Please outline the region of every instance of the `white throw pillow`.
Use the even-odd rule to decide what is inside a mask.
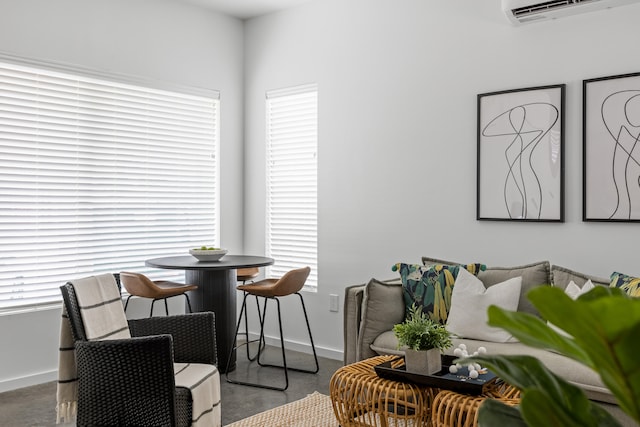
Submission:
[[[513,311],[517,309],[521,291],[522,277],[516,277],[486,288],[482,281],[464,269],[460,269],[453,288],[450,310],[447,325],[449,332],[463,338],[475,339],[493,342],[504,342],[515,341],[511,334],[500,328],[491,327],[487,324],[488,318],[487,311],[490,305],[495,305],[507,310]]]
[[[565,293],[571,298],[575,300],[580,296],[595,288],[595,285],[590,281],[592,280],[587,280],[581,289],[574,281],[570,281],[570,282],[565,289]],[[556,326],[550,322],[546,324],[560,334],[567,336],[571,336],[563,330]]]
[[[574,300],[575,300],[580,296],[595,288],[595,285],[589,280],[586,282],[581,289],[574,281],[570,281],[565,290],[565,293]]]

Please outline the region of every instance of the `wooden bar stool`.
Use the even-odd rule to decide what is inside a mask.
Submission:
[[[166,315],[169,316],[167,300],[168,298],[180,295],[184,295],[190,312],[192,312],[190,301],[186,292],[196,290],[198,286],[168,281],[153,281],[143,274],[130,272],[121,272],[120,277],[121,283],[129,294],[125,303],[125,313],[127,308],[129,300],[132,296],[136,296],[153,299],[149,317],[153,316],[153,306],[157,300],[164,300]]]
[[[283,368],[284,373],[285,385],[280,387],[256,383],[233,380],[229,378],[229,372],[226,373],[226,382],[282,391],[288,388],[288,370],[316,374],[319,370],[319,365],[303,297],[299,292],[302,288],[310,272],[310,267],[288,271],[279,279],[266,279],[253,283],[241,285],[236,288],[244,292],[244,297],[234,336],[234,345],[229,357],[229,365],[233,352],[243,345],[248,345],[249,342],[237,346],[237,336],[246,308],[247,297],[251,295],[264,298],[262,313],[260,317],[260,327],[259,348],[256,357],[258,365],[265,367]],[[279,298],[293,294],[298,295],[304,315],[315,362],[315,369],[291,368],[287,366]],[[277,308],[282,358],[283,364],[277,365],[262,363],[260,357],[263,353],[265,339],[264,334],[264,327],[268,300],[275,300]]]

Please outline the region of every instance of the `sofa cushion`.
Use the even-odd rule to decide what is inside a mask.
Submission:
[[[522,276],[522,286],[519,306],[517,311],[524,311],[539,316],[538,312],[528,300],[526,296],[527,292],[535,286],[551,284],[551,264],[547,261],[533,263],[524,265],[509,267],[487,267],[485,271],[480,272],[477,276],[487,287],[514,277]],[[456,265],[461,263],[451,262],[431,257],[423,256],[422,261],[424,265],[432,265],[437,264]],[[559,280],[563,271],[572,272],[559,266]],[[574,280],[577,284],[582,285],[586,280],[579,280]],[[600,283],[601,279],[595,278],[594,283]],[[568,279],[564,284],[563,289],[569,283]],[[606,281],[607,286],[609,281]]]
[[[482,271],[478,274],[478,278],[488,287],[503,282],[508,279],[521,276],[522,278],[521,292],[517,311],[526,312],[538,316],[540,316],[537,310],[527,298],[527,293],[533,288],[542,285],[551,285],[550,264],[547,260],[535,263],[512,267],[488,267],[486,271]]]
[[[392,271],[398,271],[402,280],[405,309],[405,317],[408,316],[409,311],[414,304],[422,308],[423,313],[427,314],[431,320],[444,324],[446,322],[451,302],[451,296],[456,277],[461,269],[465,269],[474,274],[478,273],[485,266],[481,264],[455,265],[456,266],[438,264],[428,267],[423,265],[398,263],[392,267]]]
[[[404,319],[403,287],[399,280],[384,282],[375,279],[371,279],[364,289],[362,319],[358,336],[358,344],[356,352],[356,360],[362,360],[376,355],[370,348],[371,345],[381,331],[391,330],[395,324],[401,323]]]
[[[587,281],[582,287],[578,286],[575,282],[571,281],[564,290],[565,294],[569,296],[571,299],[576,300],[577,298],[593,289],[595,286],[591,280],[587,280]],[[566,336],[571,336],[566,332],[552,323],[547,321],[547,325],[554,330],[560,334]]]
[[[512,278],[488,288],[475,276],[462,269],[458,275],[453,289],[451,307],[447,323],[447,328],[450,333],[462,338],[468,338],[496,342],[506,342],[515,340],[512,335],[503,329],[489,326],[487,311],[490,305],[495,305],[506,310],[515,311],[519,302],[522,278],[518,277]]]
[[[609,286],[610,284],[610,280],[593,276],[578,272],[572,270],[561,266],[553,265],[551,268],[551,277],[553,286],[559,287],[564,290],[570,282],[574,282],[577,286],[582,287],[589,279],[594,285]]]
[[[610,286],[618,288],[625,291],[629,296],[636,297],[640,297],[640,278],[635,277],[627,275],[622,273],[615,272],[611,274],[611,279]]]
[[[404,355],[404,347],[399,346],[399,341],[391,329],[377,336],[373,342],[370,347],[373,351],[379,355]]]
[[[580,296],[592,290],[595,286],[591,280],[587,280],[582,287],[578,286],[575,282],[571,281],[564,290],[567,295],[574,300],[576,300]]]
[[[611,403],[616,403],[616,399],[602,382],[598,374],[590,368],[576,361],[554,352],[546,350],[530,347],[518,342],[514,343],[493,343],[480,340],[458,339],[454,338],[452,347],[446,350],[444,354],[453,355],[454,350],[460,343],[464,343],[467,347],[468,352],[471,354],[481,346],[485,347],[488,354],[515,355],[529,355],[537,358],[550,370],[557,375],[583,389],[590,399]]]

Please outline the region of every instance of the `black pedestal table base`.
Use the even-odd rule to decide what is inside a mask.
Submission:
[[[216,340],[217,346],[218,368],[221,373],[234,370],[236,359],[234,354],[228,367],[226,365],[234,339],[236,316],[236,270],[185,270],[186,283],[198,284],[198,289],[189,293],[193,310],[198,312],[209,311],[215,312]]]

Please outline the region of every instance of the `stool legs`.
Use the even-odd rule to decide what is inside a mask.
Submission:
[[[311,373],[315,374],[320,370],[315,347],[313,340],[305,304],[302,295],[298,292],[294,293],[299,297],[303,311],[310,341],[314,358],[315,365],[315,369],[310,370],[298,368],[288,368],[288,370],[307,373]],[[278,312],[278,318],[282,348],[283,350],[283,365],[277,365],[261,363],[260,359],[258,357],[258,364],[261,366],[283,368],[287,371],[286,360],[284,356],[284,344],[282,330],[282,325],[280,307],[280,303],[278,298],[270,298],[276,300]],[[263,312],[266,314],[266,309],[267,297],[265,300]],[[261,324],[261,331],[263,328]]]
[[[189,313],[193,313],[188,294],[186,292],[182,295],[184,295],[186,300],[189,311]]]
[[[237,381],[229,378],[228,371],[226,375],[227,382],[231,383],[251,386],[268,389],[283,391],[287,389],[289,384],[288,375],[289,370],[307,373],[317,373],[319,370],[319,365],[317,355],[303,298],[301,294],[297,292],[296,293],[300,299],[311,344],[316,368],[312,369],[292,368],[287,366],[281,315],[280,302],[278,297],[264,297],[264,303],[261,315],[259,313],[260,321],[260,328],[259,347],[256,356],[250,361],[257,360],[258,366],[279,368],[284,370],[284,375],[285,383],[283,387],[274,386],[248,382]],[[277,365],[264,363],[260,360],[263,353],[265,339],[264,332],[264,327],[267,309],[267,302],[272,299],[276,301],[280,338],[282,361],[282,365]],[[246,300],[249,294],[245,292],[242,306],[235,333],[234,344],[233,351],[240,347],[236,345],[238,331],[242,320],[242,315],[246,316]],[[249,342],[247,337],[247,346]],[[247,349],[247,356],[249,354]]]
[[[165,310],[166,315],[169,316],[168,306],[167,299],[178,295],[174,295],[166,298],[157,298],[152,300],[149,317],[153,317],[153,308],[156,301],[160,300],[164,300]],[[183,294],[186,299],[187,304],[189,311],[189,313],[192,313],[192,308],[191,306],[189,297],[187,293],[186,293],[181,294],[182,296]],[[135,295],[129,295],[126,300],[124,310],[126,314],[126,312],[130,298]]]
[[[244,308],[244,332],[237,332],[236,334],[246,335],[246,356],[249,361],[255,361],[258,357],[261,351],[265,345],[264,340],[261,339],[257,340],[259,342],[257,351],[256,355],[252,356],[250,354],[249,343],[256,341],[256,340],[249,341],[248,314],[248,309]],[[262,316],[260,308],[259,301],[257,296],[255,296],[256,305],[257,309],[258,317],[262,326]],[[244,295],[248,295],[245,291]]]
[[[233,351],[242,346],[246,346],[247,348],[246,354],[249,361],[255,361],[260,353],[264,348],[266,344],[264,342],[263,335],[260,335],[259,339],[255,340],[249,340],[248,317],[247,298],[251,295],[244,291],[243,296],[243,301],[235,332],[234,335]],[[258,316],[262,332],[263,319],[257,295],[255,296]],[[250,355],[249,344],[257,341],[259,342],[256,355],[252,356]],[[237,345],[237,335],[245,335],[247,341],[241,345]],[[239,331],[241,322],[244,318],[244,332]]]

